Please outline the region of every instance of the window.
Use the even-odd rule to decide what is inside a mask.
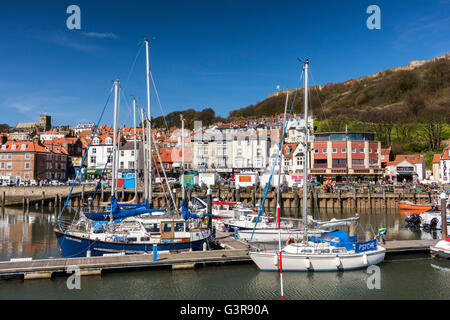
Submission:
[[[160,231],[160,225],[157,223],[146,223],[146,224],[144,223],[143,225],[147,232],[155,232],[159,233]]]
[[[332,153],[337,153],[337,148],[332,148]]]
[[[27,146],[26,144],[22,144],[21,146],[21,150],[26,150]]]
[[[94,164],[95,164],[96,160],[96,157],[95,156],[91,156],[90,158],[90,162]]]
[[[356,148],[352,148],[352,153],[356,153]]]
[[[4,162],[0,163],[0,169],[4,169],[4,163],[2,163]]]
[[[12,159],[12,154],[10,153],[7,154],[7,159],[10,160]]]
[[[363,166],[364,164],[364,159],[352,159],[352,165]]]
[[[132,156],[136,155],[134,154],[134,150],[131,151],[131,156]]]
[[[348,152],[347,151],[347,149],[345,148],[341,148],[341,152],[344,153]]]
[[[134,169],[134,161],[129,161],[128,164],[128,168],[133,169]]]
[[[327,148],[323,148],[322,151],[323,153],[327,153]]]
[[[0,149],[5,150],[7,149],[7,146],[6,145],[2,145],[2,148]]]
[[[25,162],[25,169],[30,169],[30,162]]]
[[[12,164],[13,163],[9,162],[7,164],[7,169],[12,169]]]
[[[360,148],[360,153],[364,153],[364,148]]]
[[[184,225],[186,225],[182,222],[176,222],[175,225],[174,231],[177,232],[184,232]]]
[[[95,154],[96,154],[96,148],[92,148],[92,153]]]
[[[31,158],[31,154],[29,153],[25,153],[25,159],[30,159]]]
[[[315,148],[317,149],[314,149],[315,154],[316,153],[319,153],[319,149]]]
[[[124,151],[122,149],[121,152],[120,156],[124,157],[122,156],[124,156]]]
[[[168,233],[172,232],[172,223],[164,223],[163,227],[163,231],[164,233]]]
[[[5,159],[5,155],[3,154],[1,154],[0,157],[1,160],[4,160]]]
[[[30,178],[30,177],[29,173],[24,173],[24,178],[25,180],[29,180]]]
[[[11,150],[16,150],[17,146],[18,145],[13,144],[11,147]]]

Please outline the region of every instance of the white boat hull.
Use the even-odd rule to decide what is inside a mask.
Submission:
[[[440,240],[435,246],[431,246],[430,249],[432,255],[436,257],[440,257],[442,258],[449,259],[450,257],[450,242],[449,242],[445,240]]]
[[[238,230],[238,238],[244,240],[248,241],[261,242],[272,242],[279,241],[279,230],[273,229],[269,230],[259,229],[254,230],[256,231],[250,230]],[[299,241],[303,240],[304,235],[304,231],[300,230],[291,230],[281,229],[281,241],[284,242],[291,238],[295,239]],[[325,231],[319,230],[308,230],[308,237],[314,236],[318,237]]]
[[[381,263],[384,259],[386,248],[379,247],[375,250],[366,252],[358,253],[327,254],[307,255],[286,253],[282,252],[282,267],[283,271],[328,271],[349,270],[363,268]],[[274,251],[270,252],[264,251],[266,252],[253,252],[249,255],[261,271],[279,271],[279,252]]]

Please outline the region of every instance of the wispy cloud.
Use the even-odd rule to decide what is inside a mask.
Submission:
[[[83,32],[82,34],[85,36],[92,38],[96,38],[113,39],[117,39],[118,37],[116,34],[112,33],[108,33],[90,32]]]
[[[14,103],[10,105],[12,106],[11,107],[15,109],[21,113],[24,114],[28,115],[34,108],[35,106],[29,104],[19,103]]]
[[[65,47],[85,52],[90,53],[98,52],[99,51],[103,50],[103,48],[96,44],[88,43],[75,39],[75,37],[68,37],[67,35],[61,34],[55,34],[49,38],[50,42],[52,42],[55,44]]]

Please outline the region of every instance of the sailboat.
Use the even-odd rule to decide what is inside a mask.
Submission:
[[[303,191],[303,228],[304,235],[301,242],[294,242],[287,244],[282,250],[280,241],[278,250],[259,251],[251,252],[250,256],[261,271],[279,271],[282,276],[282,270],[287,271],[328,271],[345,270],[361,268],[380,263],[384,260],[385,252],[385,248],[379,246],[376,239],[362,243],[358,242],[357,236],[349,236],[344,230],[335,230],[323,233],[320,237],[308,237],[307,212],[307,207],[308,183],[307,183],[309,160],[306,151],[305,154],[304,177],[305,181]],[[308,138],[309,134],[308,121],[308,74],[309,60],[304,61],[305,83],[304,115],[305,119],[305,151],[308,150]]]
[[[114,81],[115,90],[113,138],[111,198],[107,211],[99,212],[90,212],[90,207],[81,209],[78,219],[64,226],[60,218],[69,201],[73,186],[58,218],[58,227],[55,231],[62,255],[68,257],[101,256],[107,254],[128,254],[145,253],[155,249],[164,251],[189,249],[194,250],[204,250],[210,246],[215,237],[215,231],[204,226],[201,219],[189,219],[192,217],[175,217],[171,211],[164,216],[152,214],[156,212],[165,212],[165,209],[152,209],[151,164],[151,144],[147,147],[146,163],[150,168],[145,176],[146,180],[145,187],[146,200],[143,205],[137,205],[125,208],[118,204],[115,196],[116,190],[116,179],[115,175],[118,155],[116,142],[117,138],[117,128],[119,81]],[[77,174],[78,178],[87,154],[87,151]],[[151,132],[149,128],[147,141],[151,141]],[[98,123],[92,136],[91,143],[98,127]],[[107,103],[102,112],[103,116]]]

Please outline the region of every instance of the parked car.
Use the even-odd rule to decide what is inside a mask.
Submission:
[[[29,186],[36,186],[39,184],[35,181],[37,180],[30,180],[29,182]]]

